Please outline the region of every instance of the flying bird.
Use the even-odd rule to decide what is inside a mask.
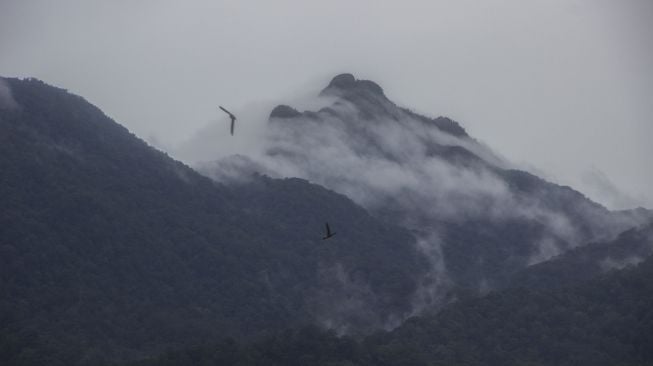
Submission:
[[[330,238],[336,234],[335,232],[332,233],[331,231],[328,223],[325,223],[326,231],[326,235],[321,239],[324,240],[325,240]]]
[[[231,120],[231,127],[230,132],[231,130],[231,134],[233,137],[235,124],[236,117],[230,112],[221,106],[218,107],[226,113],[227,113],[229,117]]]

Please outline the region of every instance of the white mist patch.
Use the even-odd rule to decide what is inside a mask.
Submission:
[[[224,106],[236,116],[234,136],[230,135],[230,118],[215,105],[215,117],[198,130],[187,140],[176,145],[164,144],[156,139],[152,141],[158,147],[162,148],[173,156],[191,165],[214,161],[234,155],[246,156],[258,160],[265,154],[264,148],[266,144],[269,113],[278,103],[278,101],[264,101],[233,108]],[[294,96],[292,99],[294,103],[308,110],[320,109],[333,103],[334,97],[318,97]]]
[[[399,209],[415,213],[429,221],[458,221],[476,217],[492,217],[499,219],[522,217],[537,217],[550,222],[558,231],[558,218],[537,207],[518,202],[504,182],[490,168],[491,164],[476,157],[464,162],[471,149],[492,161],[500,160],[481,147],[473,148],[474,140],[454,136],[412,118],[399,114],[400,119],[386,119],[362,120],[360,110],[352,104],[344,102],[333,105],[330,111],[319,113],[318,117],[302,116],[289,120],[271,121],[266,140],[267,155],[263,156],[265,166],[283,176],[297,176],[325,186],[348,196],[369,210]]]
[[[611,258],[606,258],[600,262],[600,266],[603,271],[615,270],[619,270],[630,266],[634,266],[642,262],[646,258],[637,256],[631,256],[619,259]]]
[[[340,262],[329,266],[320,266],[318,274],[322,283],[318,291],[309,298],[310,307],[316,320],[327,329],[332,329],[341,335],[349,333],[352,327],[356,329],[362,327],[383,327],[383,322],[372,309],[375,309],[376,296],[367,283],[351,278],[344,266]]]
[[[6,109],[10,110],[18,108],[18,104],[15,100],[12,93],[11,89],[7,82],[2,78],[0,78],[0,109]]]
[[[436,309],[444,303],[446,290],[450,288],[452,284],[447,275],[447,270],[442,251],[442,247],[441,240],[433,233],[426,237],[417,240],[417,247],[428,259],[430,263],[430,271],[419,281],[417,289],[413,295],[411,313],[407,314],[405,318],[418,315],[422,313],[426,310]]]
[[[580,182],[584,189],[585,193],[612,209],[624,209],[639,207],[645,200],[639,200],[627,194],[616,186],[614,182],[603,172],[597,168],[593,167],[581,175]]]
[[[236,184],[249,182],[255,174],[264,174],[273,178],[277,178],[276,173],[270,170],[246,156],[240,155],[233,155],[216,161],[200,163],[196,165],[196,169],[203,174],[218,182],[226,184]]]
[[[240,154],[257,157],[263,153],[262,149],[265,129],[269,112],[274,105],[271,101],[270,102],[255,103],[239,108],[229,109],[236,117],[234,136],[230,135],[230,127],[231,121],[228,115],[220,110],[218,106],[215,107],[215,118],[206,124],[189,139],[176,146],[170,148],[169,153],[179,159],[191,165],[201,162],[217,160],[235,154]]]
[[[564,249],[559,247],[556,241],[550,238],[544,238],[537,243],[537,252],[532,255],[528,261],[529,266],[537,264],[543,262],[552,258],[562,253]]]

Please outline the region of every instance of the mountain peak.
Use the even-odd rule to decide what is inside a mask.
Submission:
[[[321,95],[325,95],[347,93],[359,93],[366,92],[385,97],[383,90],[379,85],[372,81],[356,79],[351,73],[344,73],[335,76],[328,85],[321,93]]]
[[[329,87],[343,88],[344,89],[353,87],[355,85],[356,81],[355,77],[352,74],[348,73],[344,73],[342,74],[336,75],[331,81],[328,86]]]
[[[288,119],[297,117],[301,116],[301,113],[295,109],[287,105],[278,105],[278,106],[274,108],[270,114],[269,118],[277,118]]]

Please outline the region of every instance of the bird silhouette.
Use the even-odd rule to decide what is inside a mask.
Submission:
[[[233,137],[235,124],[236,117],[230,112],[221,106],[218,107],[226,113],[227,113],[229,117],[231,120],[231,127],[230,132],[231,130],[231,134]]]
[[[326,233],[326,235],[321,239],[324,240],[328,239],[330,238],[336,234],[335,232],[331,232],[330,228],[328,223],[325,223]]]

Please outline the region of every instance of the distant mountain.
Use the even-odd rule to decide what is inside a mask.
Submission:
[[[217,162],[197,166],[200,172],[222,182],[231,183],[257,172],[275,177],[300,177],[346,195],[384,221],[401,225],[417,235],[419,248],[431,261],[432,272],[423,285],[424,306],[437,305],[442,299],[437,296],[449,283],[482,292],[504,285],[513,274],[526,267],[590,242],[609,240],[624,230],[645,223],[651,216],[649,211],[612,212],[569,187],[557,185],[515,168],[487,147],[470,136],[460,124],[446,117],[429,118],[398,106],[388,99],[379,85],[369,80],[357,80],[352,74],[342,74],[335,77],[320,94],[328,106],[316,111],[299,111],[285,104],[272,109],[267,128],[266,153],[262,158],[230,157]]]
[[[653,340],[653,274],[653,259],[649,258],[637,267],[615,272],[580,285],[553,291],[539,291],[519,289],[491,294],[482,299],[461,302],[432,317],[411,320],[386,336],[372,340],[390,365],[411,358],[413,365],[427,364],[444,365],[464,364],[469,365],[649,365],[653,360],[653,354],[650,345]]]
[[[176,352],[171,352],[153,359],[136,362],[134,366],[164,365],[177,366],[192,364],[215,365],[231,364],[266,365],[315,365],[384,366],[397,365],[426,366],[487,365],[491,366],[534,365],[546,366],[571,365],[581,366],[646,365],[653,363],[653,295],[653,258],[649,258],[636,267],[614,272],[576,286],[552,291],[515,289],[492,293],[480,299],[468,299],[449,306],[436,315],[411,319],[391,332],[379,332],[360,340],[336,337],[334,333],[311,327],[288,331],[250,343],[242,343],[227,339],[221,342]]]
[[[300,179],[274,180],[259,176],[236,188],[215,183],[143,142],[80,97],[33,79],[4,79],[17,105],[0,110],[0,341],[2,364],[97,364],[104,360],[128,359],[225,336],[248,337],[289,326],[316,323],[343,331],[354,332],[396,326],[412,309],[418,281],[428,270],[428,262],[416,249],[414,237],[404,229],[378,221],[346,197]],[[338,234],[329,241],[320,240],[327,220]]]
[[[608,272],[636,265],[645,260],[653,254],[653,220],[652,223],[641,227],[628,230],[620,234],[613,240],[589,244],[566,252],[549,260],[529,267],[520,271],[506,283],[504,287],[520,287],[532,289],[548,289],[564,287],[578,284],[584,282]]]

